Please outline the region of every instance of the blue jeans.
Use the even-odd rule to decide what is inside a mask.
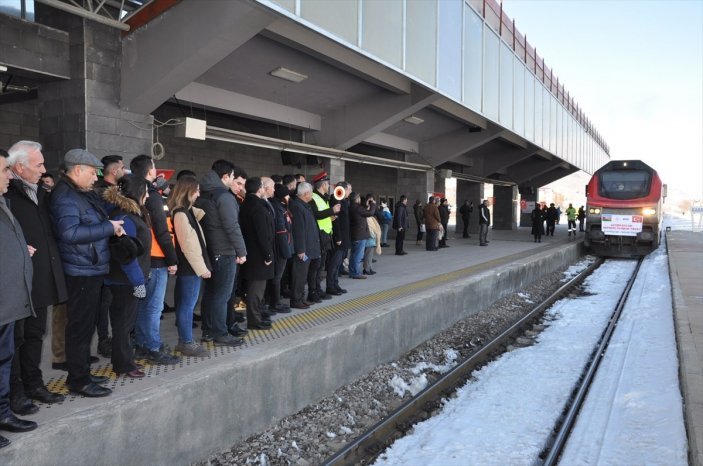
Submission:
[[[198,299],[202,280],[198,275],[179,275],[176,281],[175,296],[176,294],[175,310],[179,341],[185,343],[189,343],[193,341],[192,323],[193,319],[193,312]]]
[[[385,223],[381,225],[381,244],[387,244],[387,240],[389,228],[389,223]]]
[[[150,351],[158,351],[161,345],[160,332],[160,318],[163,310],[168,276],[168,271],[166,267],[151,268],[150,277],[147,281],[146,286],[146,298],[140,299],[137,311],[137,317],[135,327],[135,341],[136,345]]]
[[[352,241],[352,250],[351,255],[349,261],[349,277],[357,276],[361,275],[360,264],[363,258],[365,250],[366,240],[360,240],[358,241]]]
[[[204,293],[201,303],[202,331],[203,335],[219,338],[228,334],[227,321],[227,311],[228,303],[233,291],[234,281],[236,274],[236,256],[216,255],[212,261],[212,277],[205,281]]]

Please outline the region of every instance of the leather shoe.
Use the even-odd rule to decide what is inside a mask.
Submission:
[[[326,292],[327,295],[338,296],[340,296],[342,293],[336,290],[330,289],[329,288]]]
[[[401,252],[396,252],[395,255],[401,256],[405,255],[409,254],[408,253],[404,251],[399,251]]]
[[[90,374],[90,382],[94,384],[100,384],[108,382],[109,378],[105,376],[98,376]]]
[[[145,373],[138,369],[134,369],[130,371],[123,374],[121,373],[116,373],[119,375],[124,375],[130,378],[141,378],[145,377]]]
[[[322,301],[322,300],[319,296],[315,294],[316,295],[308,295],[307,300],[307,302],[314,303],[321,303]]]
[[[10,407],[13,412],[20,415],[24,416],[34,414],[39,411],[39,407],[36,405],[28,398],[24,395],[19,396],[10,397]]]
[[[37,423],[32,421],[23,420],[18,418],[12,414],[9,414],[8,416],[0,420],[0,429],[12,432],[27,432],[33,430],[37,428]]]
[[[240,328],[236,323],[228,330],[229,334],[235,337],[242,337],[246,335],[248,330]]]
[[[8,439],[2,436],[0,436],[0,448],[3,448],[7,446],[11,443]]]
[[[64,401],[65,397],[61,394],[50,392],[45,386],[41,386],[36,388],[28,390],[25,390],[25,393],[29,398],[48,404],[56,403]]]
[[[299,309],[307,309],[311,306],[309,304],[302,302],[296,302],[294,301],[290,303],[290,307],[292,308]]]
[[[108,388],[100,386],[92,382],[82,387],[78,388],[69,387],[69,390],[74,393],[82,395],[86,397],[102,397],[110,395],[112,392],[112,390]]]
[[[347,291],[347,290],[342,288],[337,288],[337,291],[343,294],[348,292]]]
[[[352,279],[367,279],[367,276],[365,275],[354,275],[356,276],[351,276]]]
[[[67,371],[67,366],[66,362],[62,362],[58,363],[52,363],[52,369],[57,370],[63,371]]]
[[[249,324],[246,326],[250,329],[257,330],[266,330],[271,329],[271,322],[269,321],[263,321],[258,324]]]

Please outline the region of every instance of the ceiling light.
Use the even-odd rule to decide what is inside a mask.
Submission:
[[[418,125],[424,122],[425,121],[421,118],[413,115],[404,119],[404,121],[411,124]]]
[[[271,70],[270,75],[278,77],[282,79],[297,83],[299,83],[308,78],[308,76],[296,72],[282,67]]]

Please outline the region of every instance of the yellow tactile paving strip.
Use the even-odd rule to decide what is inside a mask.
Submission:
[[[110,380],[105,386],[112,389],[131,384],[137,384],[148,378],[156,377],[163,373],[176,370],[197,364],[201,361],[228,355],[241,349],[264,343],[370,309],[426,290],[436,286],[446,284],[489,269],[541,253],[542,248],[536,248],[450,272],[445,273],[386,290],[328,305],[319,304],[320,307],[297,314],[292,314],[278,318],[274,321],[271,329],[263,331],[251,330],[245,338],[245,344],[238,347],[215,346],[212,342],[203,345],[210,350],[210,357],[204,358],[182,357],[180,364],[167,366],[151,365],[144,360],[136,360],[144,365],[145,379],[132,379],[125,376],[117,376],[112,370],[111,364],[92,365],[92,374],[110,377]],[[65,383],[66,377],[64,375],[50,379],[47,384],[50,391],[67,395],[66,403],[80,397],[69,393]],[[47,408],[52,405],[42,405]]]

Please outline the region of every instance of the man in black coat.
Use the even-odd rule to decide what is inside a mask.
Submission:
[[[294,251],[293,262],[291,270],[291,308],[306,309],[311,305],[304,300],[304,290],[309,268],[310,261],[321,257],[319,230],[309,202],[312,198],[312,186],[306,182],[300,182],[297,187],[297,196],[291,200],[290,207],[292,218],[292,227]]]
[[[326,285],[326,293],[337,296],[347,292],[348,291],[340,287],[339,282],[339,276],[343,261],[351,247],[350,225],[349,214],[349,202],[348,198],[351,193],[349,184],[343,181],[336,183],[336,187],[340,187],[344,189],[344,197],[338,200],[334,197],[332,198],[331,205],[339,205],[340,209],[337,214],[336,220],[332,223],[333,229],[333,246],[327,266]]]
[[[487,240],[488,232],[489,227],[491,223],[491,217],[489,208],[489,202],[486,198],[481,204],[479,210],[479,228],[480,228],[479,232],[480,246],[487,246],[489,241]]]
[[[460,207],[459,212],[462,216],[463,228],[463,233],[462,238],[470,238],[468,230],[469,227],[470,215],[473,211],[473,203],[468,200],[465,200],[464,204]]]
[[[274,278],[274,237],[275,233],[274,218],[271,207],[266,199],[266,193],[260,177],[248,178],[245,184],[246,196],[241,208],[239,221],[247,251],[247,262],[244,268],[244,275],[247,280],[247,329],[263,330],[271,328],[271,321],[263,317],[262,307],[267,281]]]
[[[9,202],[10,209],[22,228],[28,244],[36,250],[32,257],[34,273],[32,290],[31,294],[36,316],[31,316],[15,322],[15,355],[12,363],[10,400],[11,408],[16,414],[25,415],[37,412],[40,408],[31,402],[29,397],[44,403],[56,403],[64,400],[65,396],[47,391],[40,368],[43,340],[46,331],[48,307],[67,301],[67,294],[64,275],[58,250],[54,237],[48,206],[48,192],[39,188],[39,181],[45,170],[41,144],[30,141],[20,141],[10,148],[8,162],[14,174],[5,197]]]
[[[409,222],[407,212],[407,195],[401,195],[399,201],[396,205],[393,220],[393,227],[396,231],[395,250],[396,248],[395,255],[405,255],[407,254],[403,249],[405,234],[409,226]]]

